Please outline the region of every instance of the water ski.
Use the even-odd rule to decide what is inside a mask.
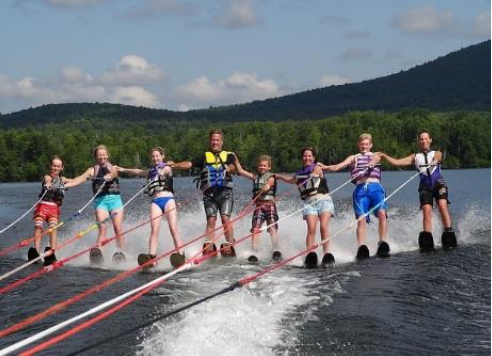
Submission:
[[[39,253],[37,251],[34,247],[30,247],[28,251],[28,261],[34,260],[35,258],[39,257]],[[39,263],[39,261],[38,261],[34,263]]]
[[[94,264],[99,264],[103,263],[104,259],[102,252],[99,248],[92,248],[90,251],[90,262]]]
[[[424,231],[423,231],[419,233],[418,244],[419,242],[419,247],[421,252],[428,252],[433,250],[434,248],[434,244],[433,237],[432,233]]]
[[[117,252],[115,252],[112,257],[112,262],[115,264],[121,264],[126,262],[127,260],[125,254],[119,251]]]
[[[185,254],[173,253],[170,257],[170,261],[171,265],[175,268],[177,268],[181,266],[185,263]]]
[[[57,260],[57,259],[53,250],[52,253],[48,256],[44,257],[44,266],[48,266],[58,261]],[[44,251],[45,252],[52,250],[50,247],[46,247]]]
[[[367,246],[365,245],[361,245],[358,249],[356,257],[357,260],[361,260],[369,258],[370,256],[369,250]]]
[[[442,244],[443,249],[447,249],[456,248],[457,244],[457,239],[455,234],[454,231],[444,231],[441,238]]]
[[[274,262],[278,262],[282,260],[283,258],[282,253],[279,251],[274,251],[272,255],[272,259]]]
[[[306,255],[304,262],[304,267],[307,269],[313,269],[318,267],[318,257],[316,253],[317,252],[312,251]]]
[[[258,259],[257,256],[253,255],[250,255],[247,259],[248,262],[254,264],[258,263]]]
[[[203,256],[207,255],[212,254],[217,251],[217,249],[214,243],[210,242],[205,242],[203,245]]]
[[[236,253],[234,247],[231,243],[227,242],[222,244],[221,243],[220,249],[222,257],[236,257]]]
[[[390,253],[390,247],[388,243],[384,241],[380,241],[378,245],[378,248],[376,254],[377,256],[382,258],[389,257]]]
[[[327,267],[331,265],[335,264],[335,259],[332,253],[327,253],[323,256],[321,264],[322,267]]]
[[[139,254],[137,258],[138,263],[140,266],[155,258],[157,256],[148,254],[141,253],[143,254]],[[155,264],[154,263],[150,263],[144,267],[144,270],[147,270],[155,266]]]

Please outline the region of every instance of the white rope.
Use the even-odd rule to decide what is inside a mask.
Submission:
[[[45,195],[47,194],[48,190],[45,190],[40,199],[26,212],[16,220],[6,227],[4,229],[0,230],[0,234],[1,234],[6,231],[17,223],[21,220],[35,208],[37,204],[41,202]]]
[[[0,350],[0,356],[6,355],[41,339],[65,327],[74,323],[79,320],[103,310],[123,300],[132,295],[169,278],[178,273],[185,270],[191,269],[193,264],[191,261],[170,272],[143,285],[126,293],[105,302],[85,312],[53,326],[34,335],[18,342],[10,346]]]

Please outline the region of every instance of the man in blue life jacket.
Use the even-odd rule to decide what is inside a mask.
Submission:
[[[215,228],[218,214],[220,214],[225,237],[227,242],[221,245],[221,252],[223,256],[235,256],[235,251],[232,243],[235,242],[234,238],[233,227],[230,221],[234,201],[233,196],[233,189],[232,172],[236,170],[235,162],[236,158],[234,153],[222,150],[223,142],[223,134],[221,130],[215,129],[210,131],[209,136],[209,150],[190,161],[185,161],[173,164],[172,167],[178,169],[187,169],[196,168],[200,169],[200,177],[196,179],[198,182],[197,186],[203,191],[203,200],[207,221],[206,233],[208,240],[204,245],[204,255],[216,251],[213,232]]]
[[[429,131],[423,129],[418,135],[418,142],[420,151],[403,158],[396,159],[381,152],[381,157],[391,164],[397,166],[404,166],[415,165],[416,169],[420,172],[419,195],[420,204],[423,215],[423,230],[419,235],[419,248],[424,251],[432,250],[434,246],[432,232],[433,201],[435,200],[439,210],[444,230],[442,237],[442,244],[443,248],[451,248],[456,247],[457,243],[455,234],[452,228],[452,222],[448,207],[449,202],[448,195],[448,187],[441,173],[442,152],[431,149],[432,139]]]

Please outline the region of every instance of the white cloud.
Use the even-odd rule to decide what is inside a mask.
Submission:
[[[183,107],[194,108],[212,105],[218,105],[240,103],[269,98],[282,94],[276,82],[268,79],[264,80],[258,80],[255,74],[249,73],[235,72],[227,78],[212,83],[207,77],[200,77],[191,82],[180,87],[176,91],[176,101],[181,102]]]
[[[215,23],[220,26],[231,29],[235,29],[254,26],[259,22],[259,20],[254,8],[251,0],[231,0],[233,1],[226,2],[226,6],[223,10],[221,14],[215,18]]]
[[[62,68],[62,75],[65,80],[71,82],[89,82],[93,80],[92,76],[83,72],[80,68],[72,66],[66,66]]]
[[[404,33],[409,34],[418,35],[443,34],[456,32],[458,24],[453,13],[449,11],[441,11],[430,5],[426,6],[407,10],[402,12],[394,17],[392,23],[395,27]]]
[[[372,52],[368,50],[364,49],[356,48],[352,48],[346,50],[340,54],[336,57],[339,61],[344,62],[354,61],[361,60],[369,58],[372,54]]]
[[[92,79],[90,75],[85,73],[80,69],[76,67],[67,66],[61,69],[62,74],[61,80],[54,78],[41,82],[31,77],[24,77],[17,81],[10,78],[6,75],[0,74],[0,101],[5,109],[9,110],[52,103],[81,102],[109,102],[140,106],[154,107],[159,108],[162,104],[156,95],[146,88],[138,85],[104,85]]]
[[[157,98],[153,93],[146,89],[142,87],[136,86],[122,86],[118,87],[115,87],[108,97],[108,101],[114,103],[119,103],[136,106],[157,107],[161,106]]]
[[[491,34],[491,12],[489,11],[485,11],[487,12],[483,12],[479,13],[475,19],[473,27],[473,34],[478,37],[485,38],[490,38]]]
[[[349,78],[343,76],[326,74],[321,77],[318,83],[320,87],[325,87],[335,85],[341,85],[346,84],[350,82]]]
[[[135,55],[126,55],[118,62],[114,68],[109,70],[102,74],[99,80],[102,84],[109,85],[143,85],[155,83],[163,81],[165,77],[164,73],[158,68],[150,64],[142,57]]]

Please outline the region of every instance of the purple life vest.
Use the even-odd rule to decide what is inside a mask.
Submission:
[[[354,164],[350,167],[350,171],[352,179],[352,184],[358,184],[362,180],[368,178],[372,178],[376,179],[380,181],[381,179],[381,170],[379,166],[368,168],[370,162],[373,156],[373,152],[369,152],[364,154],[356,154],[354,158]]]

